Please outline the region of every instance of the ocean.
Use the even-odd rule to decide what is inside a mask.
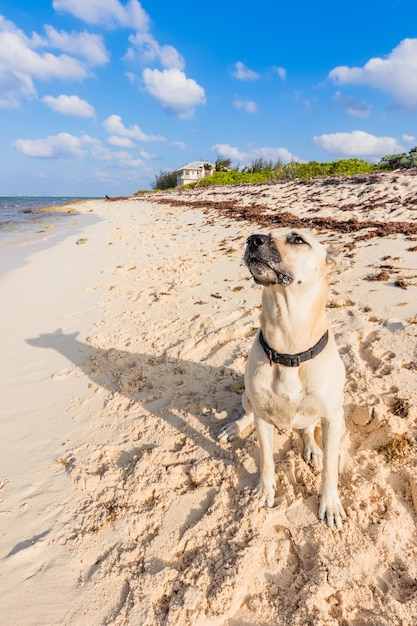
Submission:
[[[0,195],[0,238],[4,237],[7,233],[16,232],[30,232],[39,225],[40,222],[47,220],[55,222],[63,217],[61,213],[38,211],[44,207],[58,207],[75,201],[91,199],[94,198],[68,197],[46,196],[8,196]]]
[[[59,207],[76,201],[96,199],[96,198],[57,196],[4,196],[0,197],[0,278],[12,269],[23,265],[31,253],[35,252],[49,245],[53,245],[71,234],[75,236],[82,229],[83,225],[94,223],[99,219],[94,213],[71,213],[55,211],[40,211],[40,209],[51,207]],[[77,203],[73,208],[77,212]]]

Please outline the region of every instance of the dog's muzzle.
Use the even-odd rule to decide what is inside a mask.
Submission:
[[[255,234],[248,237],[247,241],[247,245],[250,252],[253,252],[257,250],[262,246],[269,242],[269,243],[273,242],[270,236],[259,234]]]
[[[292,283],[292,277],[281,267],[282,258],[274,243],[272,236],[260,234],[255,234],[248,237],[244,260],[252,275],[256,283],[266,286],[275,284],[288,285]]]

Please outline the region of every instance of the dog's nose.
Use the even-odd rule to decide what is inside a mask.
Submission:
[[[251,235],[247,240],[247,243],[250,248],[255,249],[253,248],[258,248],[265,244],[268,241],[269,237],[265,235],[259,234],[253,234],[255,235]]]

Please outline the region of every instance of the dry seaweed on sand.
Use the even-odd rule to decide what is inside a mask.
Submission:
[[[383,455],[389,463],[405,463],[411,460],[413,453],[415,450],[415,442],[406,434],[397,434],[393,439],[377,448],[377,452]]]

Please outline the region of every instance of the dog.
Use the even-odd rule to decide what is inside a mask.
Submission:
[[[325,520],[330,528],[340,529],[346,516],[338,494],[338,468],[340,440],[344,431],[343,392],[345,380],[345,370],[326,316],[326,305],[328,290],[328,272],[334,262],[325,247],[308,232],[301,230],[286,230],[263,234],[253,234],[247,240],[244,261],[256,283],[262,286],[262,309],[259,330],[250,351],[245,373],[245,390],[241,399],[245,413],[241,418],[224,426],[219,434],[219,441],[231,441],[254,420],[260,451],[260,476],[258,485],[254,492],[259,499],[260,506],[273,507],[276,486],[273,453],[274,427],[300,429],[304,445],[304,458],[318,471],[322,470],[321,497],[318,514],[319,520]],[[323,452],[315,440],[314,430],[321,419]]]

